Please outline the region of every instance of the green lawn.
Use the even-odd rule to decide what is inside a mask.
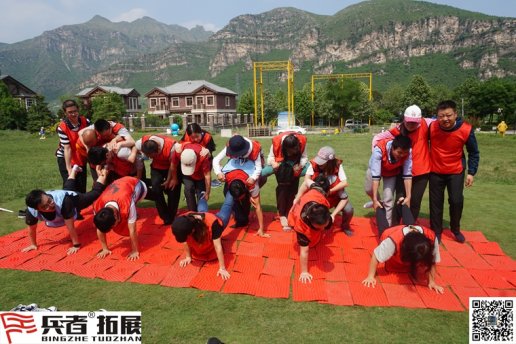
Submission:
[[[8,310],[20,303],[37,303],[44,307],[55,305],[61,310],[140,310],[143,316],[143,337],[145,343],[204,343],[209,336],[216,336],[228,343],[341,343],[345,341],[375,343],[384,342],[467,343],[467,313],[387,308],[342,307],[312,303],[297,303],[290,300],[273,300],[237,295],[228,295],[189,289],[179,289],[129,283],[112,283],[97,279],[91,280],[70,275],[48,272],[33,273],[11,270],[0,270],[0,310]],[[473,187],[465,191],[465,208],[462,222],[464,230],[482,230],[488,239],[499,243],[504,251],[516,258],[514,204],[511,200],[516,191],[516,136],[497,137],[492,134],[478,134],[481,157],[480,168]],[[33,188],[60,188],[60,179],[54,155],[58,137],[50,136],[45,140],[39,140],[37,136],[21,132],[0,132],[1,151],[0,156],[0,207],[16,210],[24,208],[24,195]],[[312,157],[320,146],[332,145],[343,162],[350,184],[348,191],[357,216],[371,216],[372,212],[361,207],[367,199],[363,190],[363,179],[370,152],[371,134],[343,134],[335,136],[310,135],[308,141],[309,152]],[[12,214],[0,212],[0,236],[25,227],[22,221]],[[266,211],[275,211],[274,190],[275,182],[273,178],[263,189],[262,200]],[[216,204],[222,202],[221,189],[214,189],[210,201]],[[426,198],[422,208],[422,217],[428,217],[428,203]],[[268,152],[271,139],[262,139],[264,151]],[[217,136],[216,141],[220,148],[226,141]],[[143,206],[153,206],[148,201]]]

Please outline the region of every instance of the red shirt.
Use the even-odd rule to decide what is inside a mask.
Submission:
[[[314,247],[320,240],[322,236],[323,232],[322,230],[316,230],[311,227],[302,219],[302,215],[301,213],[305,205],[309,202],[315,202],[323,205],[329,208],[330,206],[329,202],[323,194],[317,190],[311,189],[302,196],[299,203],[298,203],[292,207],[288,215],[288,223],[293,226],[294,231],[298,233],[303,234],[309,241],[309,247]]]
[[[215,248],[213,242],[213,234],[212,227],[215,222],[218,222],[221,227],[223,222],[215,215],[211,213],[204,213],[204,222],[206,225],[208,231],[204,242],[200,243],[195,240],[191,234],[187,236],[186,242],[190,250],[192,257],[201,260],[213,260],[217,258]],[[187,215],[193,212],[188,212],[183,215]]]
[[[457,130],[447,131],[442,129],[437,121],[434,121],[430,126],[430,142],[431,146],[430,150],[431,166],[431,172],[442,174],[459,174],[463,172],[464,168],[463,164],[464,148],[472,129],[471,125],[464,122]]]
[[[160,170],[167,170],[170,168],[170,164],[172,159],[172,149],[176,141],[167,136],[161,135],[144,135],[141,140],[142,145],[149,140],[152,136],[156,136],[164,140],[163,146],[159,152],[156,157],[153,158],[151,165],[152,168]]]

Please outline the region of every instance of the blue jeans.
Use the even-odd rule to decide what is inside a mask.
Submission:
[[[216,214],[217,217],[221,219],[223,224],[222,225],[224,229],[227,225],[229,221],[232,211],[232,209],[234,201],[233,196],[228,192],[225,197],[224,203],[221,207],[220,211]]]

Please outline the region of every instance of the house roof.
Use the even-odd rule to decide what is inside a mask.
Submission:
[[[104,90],[106,92],[111,92],[116,93],[120,95],[128,95],[132,92],[135,91],[139,94],[134,88],[123,88],[112,86],[97,86],[95,87],[85,88],[78,93],[77,96],[88,96],[93,90],[98,89]]]
[[[182,81],[165,87],[157,88],[170,94],[192,94],[200,88],[205,87],[210,89],[217,93],[220,93],[236,95],[234,91],[228,89],[214,84],[204,80],[189,80],[185,81]]]
[[[13,94],[13,96],[20,97],[34,97],[38,94],[32,90],[11,76],[9,75],[0,75],[0,80],[4,81],[4,83],[9,84],[16,84],[18,93],[17,94]]]

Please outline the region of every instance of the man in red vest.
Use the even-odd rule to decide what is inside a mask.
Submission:
[[[369,166],[366,173],[365,188],[366,193],[371,197],[373,208],[377,211],[385,212],[389,227],[393,225],[394,194],[396,187],[397,174],[402,173],[406,194],[398,203],[402,205],[410,205],[412,179],[412,160],[410,152],[411,148],[411,142],[409,138],[405,136],[399,135],[392,140],[385,139],[378,142],[374,149],[369,162]],[[383,182],[383,196],[380,201],[378,190],[381,179]]]
[[[136,142],[136,148],[148,157],[152,159],[151,168],[151,177],[152,193],[159,216],[163,221],[165,225],[170,225],[176,215],[180,199],[181,185],[181,175],[172,162],[172,157],[176,141],[167,136],[161,135],[144,135],[141,139]],[[165,199],[164,193],[167,195],[168,203]]]
[[[137,216],[136,207],[136,203],[146,197],[147,189],[144,182],[132,177],[123,177],[110,184],[93,204],[94,218],[94,222],[97,228],[97,234],[102,246],[102,250],[96,256],[100,258],[104,258],[111,253],[107,244],[106,235],[111,229],[117,234],[130,237],[132,250],[128,256],[128,260],[132,261],[139,258],[138,242],[136,224]]]
[[[431,171],[429,180],[430,214],[431,227],[440,241],[443,225],[444,190],[447,189],[449,200],[450,228],[457,241],[462,243],[466,240],[460,230],[460,221],[462,214],[464,201],[463,190],[464,186],[469,187],[473,186],[474,176],[478,170],[479,158],[479,151],[473,127],[458,117],[455,102],[448,100],[437,104],[437,120],[430,125],[430,147]],[[464,176],[466,169],[466,159],[464,153],[464,145],[468,153],[467,170],[466,180]]]
[[[57,133],[59,137],[59,146],[55,154],[57,158],[58,167],[63,181],[63,187],[66,182],[73,166],[75,164],[81,167],[82,171],[77,174],[76,179],[76,192],[86,193],[86,166],[81,164],[74,160],[76,153],[76,143],[78,139],[79,131],[89,125],[89,121],[84,117],[79,115],[79,107],[76,101],[70,99],[63,101],[62,108],[66,117],[62,120],[57,128]]]

